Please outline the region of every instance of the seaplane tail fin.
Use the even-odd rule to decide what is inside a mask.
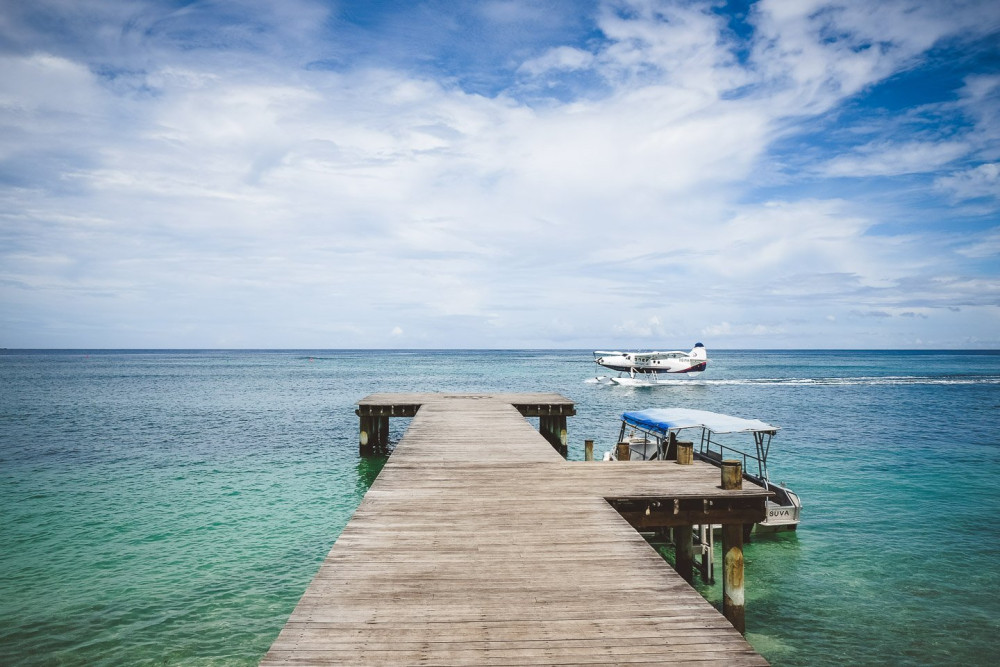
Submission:
[[[707,352],[705,347],[702,343],[698,342],[691,351],[689,356],[693,358],[698,359],[707,360]]]

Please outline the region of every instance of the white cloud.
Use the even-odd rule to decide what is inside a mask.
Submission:
[[[803,0],[795,2],[780,0],[763,0],[752,6],[751,19],[760,33],[754,48],[754,59],[773,86],[785,83],[785,91],[779,95],[792,112],[819,112],[896,72],[914,66],[921,54],[941,40],[957,34],[986,36],[1000,27],[1000,15],[974,3],[920,2],[916,0],[889,0],[873,3],[862,0]]]
[[[588,68],[594,61],[594,55],[581,49],[565,46],[560,46],[551,49],[541,56],[526,61],[520,65],[519,71],[529,75],[536,76],[552,71],[573,71]]]
[[[619,3],[605,3],[597,24],[610,41],[598,57],[601,73],[611,81],[630,86],[640,83],[655,84],[684,89],[713,96],[750,81],[747,73],[739,66],[723,33],[724,19],[707,4],[663,2],[652,0],[624,0]],[[626,16],[616,11],[621,5],[627,9]]]
[[[661,339],[667,334],[658,316],[652,316],[643,322],[637,322],[630,320],[614,325],[613,330],[619,337],[633,338],[656,338]]]
[[[969,146],[962,142],[949,141],[933,142],[914,141],[901,144],[891,144],[884,142],[871,143],[854,150],[851,154],[835,158],[818,168],[825,176],[844,177],[891,176],[916,173],[932,173],[966,155],[969,151]]]
[[[701,333],[705,336],[715,339],[742,339],[774,336],[784,334],[784,327],[750,323],[732,324],[728,322],[721,322],[703,328]]]
[[[94,76],[86,66],[57,56],[43,53],[37,53],[26,57],[7,56],[0,58],[0,67],[4,72],[3,86],[0,90],[0,108],[4,109],[9,121],[34,115],[71,114],[76,117],[102,112],[104,99]]]
[[[967,76],[960,91],[960,98],[956,104],[974,123],[973,131],[968,134],[970,140],[975,141],[982,159],[992,161],[1000,160],[1000,75],[992,74],[977,74]]]
[[[935,187],[949,193],[957,200],[964,200],[980,198],[987,198],[1000,199],[1000,163],[987,163],[968,170],[957,172],[949,176],[938,177],[935,181]]]
[[[974,238],[972,243],[958,248],[957,252],[964,256],[976,259],[983,258],[994,257],[1000,255],[1000,228],[994,228],[982,235]]]
[[[865,234],[872,222],[856,213],[848,202],[835,200],[806,200],[797,202],[774,201],[755,207],[747,207],[717,228],[706,230],[692,239],[692,246],[702,245],[706,250],[706,264],[715,274],[742,280],[749,276],[777,276],[795,274],[867,273],[873,265],[872,253],[878,250],[870,246]]]

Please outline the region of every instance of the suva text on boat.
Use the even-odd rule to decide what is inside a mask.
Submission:
[[[629,444],[630,460],[661,460],[676,459],[676,442],[678,438],[692,441],[695,458],[720,467],[723,459],[741,459],[744,479],[775,493],[766,503],[767,515],[765,520],[754,527],[754,532],[774,532],[795,530],[800,520],[801,502],[798,495],[785,486],[770,482],[767,469],[767,460],[772,439],[780,428],[756,419],[746,419],[709,411],[680,408],[659,408],[623,413],[619,442]],[[752,451],[732,446],[735,442],[749,434],[755,444]],[[617,459],[617,450],[604,454],[604,461]]]
[[[597,381],[605,383],[632,386],[646,386],[660,383],[665,384],[671,382],[658,376],[671,374],[675,377],[695,377],[706,369],[708,360],[706,349],[699,341],[690,352],[676,351],[632,352],[608,351],[594,351],[595,363],[601,366],[619,373],[618,377],[598,376]]]

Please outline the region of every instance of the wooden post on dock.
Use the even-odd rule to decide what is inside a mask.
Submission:
[[[693,542],[693,526],[682,526],[675,527],[673,531],[675,546],[675,570],[681,575],[683,579],[689,583],[693,583],[693,567],[694,563]]]
[[[739,460],[730,459],[722,460],[721,473],[721,488],[725,490],[737,490],[742,489],[742,466]]]
[[[739,523],[722,525],[723,573],[723,614],[741,634],[745,634],[745,600],[743,544],[743,525]],[[742,471],[741,462],[737,460],[723,460],[721,472],[722,489],[727,490],[737,490],[742,488]]]
[[[684,465],[692,465],[694,460],[693,455],[693,442],[689,441],[675,441],[676,455],[676,463]]]
[[[594,441],[592,440],[584,440],[585,450],[585,461],[593,461],[594,459],[593,449]]]
[[[616,449],[616,454],[617,460],[622,461],[626,461],[630,460],[630,446],[628,442],[618,442]]]

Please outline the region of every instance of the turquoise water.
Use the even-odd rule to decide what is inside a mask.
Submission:
[[[357,458],[355,401],[370,393],[384,391],[557,391],[576,401],[579,415],[570,419],[570,458],[583,459],[583,439],[594,439],[600,451],[616,439],[621,411],[656,406],[693,407],[764,419],[783,428],[772,445],[771,478],[788,482],[804,499],[803,523],[797,534],[756,540],[747,546],[748,640],[775,665],[906,664],[992,664],[998,630],[996,519],[1000,506],[996,481],[1000,468],[1000,352],[712,351],[708,371],[696,380],[652,388],[610,387],[585,381],[599,373],[588,351],[5,352],[0,355],[0,511],[4,521],[0,566],[0,664],[254,664],[262,657],[381,466]],[[392,420],[392,440],[398,440],[408,420]],[[718,586],[701,590],[718,603]]]

